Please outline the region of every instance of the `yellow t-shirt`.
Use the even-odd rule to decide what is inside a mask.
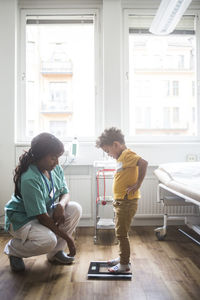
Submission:
[[[138,170],[137,163],[140,158],[136,153],[129,149],[125,149],[117,160],[116,172],[114,177],[113,186],[114,199],[124,199],[124,198],[126,194],[126,189],[130,186],[134,185],[137,181],[138,177]],[[134,194],[132,192],[128,194],[128,199],[140,198],[140,193],[138,189]]]

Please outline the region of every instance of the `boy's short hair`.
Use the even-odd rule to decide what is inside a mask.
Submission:
[[[125,144],[124,136],[121,131],[122,130],[115,128],[117,127],[112,127],[108,129],[105,129],[103,133],[98,138],[96,142],[96,146],[97,148],[101,148],[106,145],[112,145],[113,143],[113,142],[117,141],[121,144]]]

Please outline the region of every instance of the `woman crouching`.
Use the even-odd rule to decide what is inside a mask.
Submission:
[[[58,164],[58,158],[64,153],[64,147],[61,141],[54,136],[48,133],[42,133],[32,139],[31,148],[20,157],[18,165],[15,170],[14,179],[15,189],[14,194],[9,202],[5,205],[5,230],[10,232],[13,237],[6,245],[4,251],[9,257],[11,270],[17,272],[26,270],[23,259],[29,257],[43,254],[47,254],[48,261],[54,263],[54,262],[66,265],[73,262],[76,250],[72,234],[78,224],[82,211],[81,207],[78,203],[70,201],[69,192],[64,176],[63,170]],[[68,256],[64,251],[67,245],[69,249]]]

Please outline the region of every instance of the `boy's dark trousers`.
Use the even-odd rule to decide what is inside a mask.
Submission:
[[[138,199],[127,200],[126,196],[124,199],[120,199],[114,200],[113,204],[115,213],[115,230],[116,236],[119,241],[119,247],[120,263],[123,264],[128,264],[130,260],[130,246],[128,234],[129,229],[133,218],[136,213],[138,205]]]

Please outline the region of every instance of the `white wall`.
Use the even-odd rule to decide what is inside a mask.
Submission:
[[[74,8],[85,7],[98,8],[102,10],[101,28],[103,36],[102,40],[103,54],[103,95],[104,111],[105,115],[104,120],[104,126],[107,127],[112,125],[121,126],[120,104],[122,99],[122,40],[122,16],[123,8],[157,8],[160,2],[159,0],[135,0],[131,1],[127,0],[64,0],[57,1],[53,0],[19,0],[19,7],[17,5],[17,0],[0,0],[0,93],[1,97],[0,122],[0,169],[1,167],[0,180],[1,189],[0,198],[0,215],[2,215],[4,206],[13,191],[12,175],[15,164],[14,119],[15,91],[16,69],[16,44],[15,40],[17,31],[16,15],[19,8]],[[195,154],[200,158],[200,143],[156,143],[152,144],[144,143],[133,143],[129,146],[149,161],[150,165],[157,165],[160,163],[171,161],[186,161],[186,155],[190,153]],[[78,165],[91,165],[94,160],[99,160],[103,158],[102,151],[94,149],[94,143],[83,143],[80,147],[80,156],[76,163]],[[193,0],[192,5],[194,9],[200,8],[200,0]],[[16,152],[21,152],[23,147],[18,147]],[[77,175],[81,169],[77,168]]]
[[[103,49],[104,81],[103,79],[104,87],[104,126],[107,127],[115,126],[117,127],[121,127],[121,110],[120,112],[121,104],[121,67],[121,33],[122,29],[121,14],[121,0],[104,0],[103,3]]]
[[[1,105],[0,112],[0,183],[0,215],[2,215],[4,203],[8,200],[13,189],[12,178],[12,173],[15,162],[14,128],[14,118],[15,96],[16,62],[16,20],[17,4],[15,0],[0,0],[0,101]]]

